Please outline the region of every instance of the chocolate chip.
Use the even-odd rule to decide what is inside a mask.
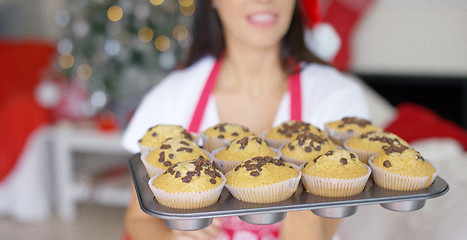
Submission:
[[[261,174],[257,171],[252,171],[250,174],[250,175],[255,177],[260,175]]]
[[[384,166],[388,168],[392,166],[391,162],[389,160],[385,160],[383,163]]]
[[[182,180],[183,182],[188,183],[191,181],[192,177],[190,176],[185,176],[187,177],[183,177]]]
[[[178,170],[175,174],[175,178],[179,178],[181,176],[181,172],[179,171]]]
[[[180,145],[181,144],[185,146],[189,146],[190,144],[188,142],[184,141],[180,141]]]
[[[169,154],[168,157],[172,159],[174,155],[175,154]]]
[[[158,161],[160,162],[164,162],[165,160],[165,158],[164,157],[160,157]]]
[[[167,167],[168,167],[172,165],[173,164],[169,161],[166,161],[162,164]]]
[[[232,136],[238,136],[240,135],[236,132],[232,133]]]
[[[334,151],[332,150],[330,150],[325,153],[326,156],[330,156],[334,154]]]
[[[225,138],[224,135],[219,135],[218,138],[223,139]]]
[[[163,149],[170,149],[171,147],[171,145],[165,144],[163,144],[163,146],[162,144],[160,148]]]
[[[159,157],[162,157],[160,158],[164,157],[165,153],[166,152],[161,151],[163,152],[160,152]]]
[[[191,148],[185,147],[181,147],[177,149],[177,152],[185,151],[190,153],[194,150]]]
[[[356,158],[356,155],[354,153],[350,153],[350,157],[352,158]]]
[[[210,183],[215,184],[218,182],[214,179],[210,179]]]
[[[152,137],[156,137],[157,135],[156,131],[155,133],[154,131],[151,135]]]
[[[289,150],[292,150],[290,151],[294,150],[294,146],[290,143],[288,145]]]
[[[309,146],[305,147],[304,151],[305,149],[305,152],[311,152],[312,150],[313,149]]]
[[[344,165],[348,164],[347,163],[347,159],[345,158],[341,158],[340,160],[340,164],[341,163]]]
[[[315,149],[315,151],[320,151],[321,150],[321,146],[316,146]]]

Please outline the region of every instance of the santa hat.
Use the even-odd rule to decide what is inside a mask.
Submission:
[[[315,54],[322,59],[326,61],[332,61],[337,54],[341,46],[341,40],[338,34],[334,28],[331,24],[322,22],[322,10],[320,2],[322,0],[301,0],[302,8],[302,13],[305,25],[306,26],[304,36],[305,44],[307,48]]]

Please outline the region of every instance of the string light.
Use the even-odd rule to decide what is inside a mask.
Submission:
[[[83,64],[79,66],[78,65],[77,71],[77,75],[80,79],[85,80],[89,79],[91,77],[92,73],[92,67],[87,64]]]
[[[191,4],[190,6],[186,7],[185,7],[181,5],[180,8],[180,12],[185,16],[190,16],[194,14],[196,8],[195,4]]]
[[[123,16],[123,11],[121,7],[114,5],[109,8],[107,12],[108,19],[114,22],[116,22],[120,20]]]
[[[60,56],[58,61],[60,66],[65,69],[68,69],[72,67],[74,63],[74,58],[71,54],[67,53],[60,55]]]
[[[155,41],[155,46],[157,50],[161,51],[165,51],[169,49],[170,45],[170,40],[167,36],[163,35],[159,36],[158,36]]]
[[[194,3],[194,1],[192,0],[178,0],[179,4],[183,7],[187,8],[192,6]]]
[[[138,36],[139,40],[143,42],[147,42],[151,41],[154,35],[154,33],[152,29],[148,27],[142,27],[138,32]]]
[[[181,25],[177,25],[173,30],[172,33],[173,37],[177,40],[182,41],[180,40],[185,40],[188,36],[188,30],[186,26]]]
[[[165,0],[150,0],[150,3],[157,6],[162,4],[164,1]]]

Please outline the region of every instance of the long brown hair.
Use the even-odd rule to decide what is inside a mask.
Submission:
[[[212,0],[200,0],[196,2],[196,8],[192,25],[192,42],[188,52],[188,55],[184,65],[185,67],[189,66],[206,55],[211,55],[219,59],[225,48],[225,40],[222,25],[216,10],[212,6]],[[301,8],[300,0],[296,5],[289,30],[281,41],[280,57],[282,68],[287,72],[291,72],[296,63],[302,61],[309,62],[326,63],[308,50],[304,43],[303,34],[304,27],[300,10]]]

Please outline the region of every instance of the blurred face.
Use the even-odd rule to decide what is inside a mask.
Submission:
[[[217,11],[223,26],[227,45],[233,41],[258,48],[267,47],[274,47],[279,46],[281,40],[288,30],[294,11],[296,0],[213,0],[213,4]]]

